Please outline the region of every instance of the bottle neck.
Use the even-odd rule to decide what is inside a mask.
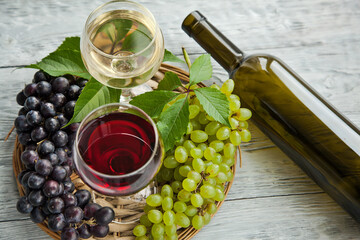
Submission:
[[[244,55],[244,53],[239,49],[228,39],[210,23],[207,20],[199,11],[194,11],[187,16],[184,20],[182,24],[182,29],[191,37],[203,48],[229,73],[231,73],[238,66]]]

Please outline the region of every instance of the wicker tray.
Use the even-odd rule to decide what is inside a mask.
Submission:
[[[124,220],[130,221],[129,220],[137,218],[143,214],[143,207],[146,203],[133,202],[132,200],[121,198],[109,198],[94,191],[84,184],[77,174],[73,172],[71,178],[75,185],[76,189],[88,189],[92,194],[92,201],[104,206],[108,206],[113,208],[115,212],[115,218],[114,222],[109,224],[110,231],[107,237],[100,239],[123,240],[134,240],[135,238],[132,233],[132,230],[138,223],[124,224],[115,223]],[[187,82],[189,81],[189,74],[182,69],[166,64],[162,64],[159,70],[152,79],[148,83],[152,88],[156,88],[159,81],[164,78],[164,73],[170,71],[176,73],[182,81]],[[24,190],[17,177],[20,172],[25,169],[25,168],[20,159],[21,154],[24,149],[16,137],[13,155],[13,168],[17,183],[17,185],[20,196],[25,194]],[[197,230],[192,227],[178,229],[178,236],[180,240],[191,239],[200,230]],[[46,220],[44,223],[37,224],[41,229],[54,239],[60,239],[60,234],[52,231],[48,229]],[[233,181],[227,183],[224,192],[226,197],[231,187]],[[216,202],[218,210],[224,201]],[[232,168],[233,173],[235,174],[235,164]],[[240,156],[241,161],[241,152],[237,151]],[[235,158],[237,159],[238,155],[236,154]],[[93,240],[97,238],[89,238]]]

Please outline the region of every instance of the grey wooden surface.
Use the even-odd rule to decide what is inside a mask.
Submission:
[[[181,30],[180,25],[187,14],[194,10],[199,10],[240,48],[248,53],[264,52],[278,56],[294,69],[313,87],[360,128],[360,1],[356,0],[287,0],[214,0],[202,1],[186,0],[178,1],[174,0],[160,1],[143,0],[139,2],[146,6],[153,12],[163,31],[166,43],[166,48],[180,56],[182,46],[186,47],[192,59],[205,52]],[[252,125],[253,137],[251,142],[243,145],[243,166],[237,172],[233,186],[226,201],[212,221],[193,239],[360,239],[360,224],[356,222],[310,179],[266,137]],[[106,1],[70,0],[52,1],[0,0],[0,138],[4,138],[11,127],[19,109],[15,101],[16,94],[26,83],[30,82],[35,71],[27,69],[16,69],[20,66],[32,63],[42,58],[55,49],[65,37],[79,35],[89,13],[96,7]],[[18,195],[12,170],[12,153],[15,134],[8,141],[0,143],[0,239],[50,239],[28,217],[17,212],[15,206]],[[214,62],[214,81],[225,81],[227,74]]]

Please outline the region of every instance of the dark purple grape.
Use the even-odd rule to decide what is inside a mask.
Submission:
[[[41,81],[37,83],[37,87],[36,91],[39,96],[41,97],[45,97],[50,96],[50,95],[52,92],[52,87],[50,83],[46,81]]]
[[[72,168],[68,165],[66,164],[61,166],[66,170],[67,176],[71,176],[72,172]]]
[[[29,170],[23,170],[18,174],[17,179],[20,184],[22,182],[22,178],[23,178],[25,174],[29,172]]]
[[[28,201],[34,206],[40,206],[44,204],[46,200],[46,198],[44,194],[43,194],[41,190],[33,190],[29,193],[28,197]]]
[[[53,118],[47,118],[45,121],[44,126],[47,131],[51,133],[58,131],[60,128],[60,124],[58,120],[59,119]]]
[[[64,214],[65,218],[68,223],[78,223],[82,221],[83,217],[83,211],[80,207],[74,206],[70,206],[65,209]]]
[[[20,157],[23,164],[30,168],[32,168],[34,167],[37,160],[39,160],[39,157],[37,152],[33,150],[26,150],[22,152],[21,157]]]
[[[37,142],[39,142],[44,139],[48,136],[48,134],[44,127],[40,126],[37,127],[31,131],[31,137],[32,141]]]
[[[54,180],[48,180],[44,183],[42,191],[46,197],[53,197],[58,196],[60,186],[58,182]]]
[[[55,108],[53,104],[49,102],[44,102],[46,103],[42,103],[40,107],[40,112],[44,118],[54,117],[56,114]]]
[[[17,130],[17,131],[21,132],[25,132],[31,130],[32,128],[28,123],[25,116],[23,115],[21,115],[17,117],[14,122],[15,127]]]
[[[42,71],[37,71],[34,75],[33,82],[36,83],[43,81],[49,81],[50,77],[48,74]]]
[[[81,87],[85,87],[85,86],[88,81],[84,79],[80,79],[77,81],[77,85],[81,88]]]
[[[52,136],[52,140],[55,146],[58,147],[63,147],[67,144],[68,140],[68,136],[67,133],[61,130],[59,130],[55,132]]]
[[[18,139],[21,144],[25,146],[29,145],[33,143],[31,138],[31,134],[29,133],[24,132],[20,132],[18,135]]]
[[[68,90],[67,95],[68,99],[71,100],[75,100],[79,97],[80,93],[80,87],[77,85],[71,85]]]
[[[84,208],[85,205],[88,204],[91,198],[91,195],[89,191],[84,189],[80,189],[82,190],[78,190],[75,194],[76,197],[78,201],[78,206],[82,208]]]
[[[46,216],[43,212],[40,207],[36,207],[31,211],[30,215],[30,219],[35,223],[40,223],[44,221],[46,217]]]
[[[65,114],[60,113],[62,114],[58,114],[55,118],[59,121],[60,125],[60,127],[61,127],[65,126],[68,122],[68,119],[63,115]]]
[[[66,177],[67,176],[67,172],[65,168],[63,166],[57,165],[55,166],[54,166],[51,176],[52,179],[58,181],[58,182],[62,182]]]
[[[67,118],[71,119],[73,115],[76,102],[77,101],[70,101],[66,103],[64,107],[64,113]]]
[[[57,155],[55,153],[51,153],[44,157],[44,158],[49,160],[51,162],[52,166],[54,166],[58,164],[59,163],[59,159]]]
[[[32,144],[27,146],[26,145],[25,151],[28,150],[32,150],[36,151],[37,147],[37,145],[36,144]]]
[[[60,231],[66,226],[66,223],[64,215],[61,213],[57,214],[53,214],[48,217],[48,228],[53,231],[55,232]]]
[[[60,93],[56,93],[50,97],[49,100],[55,107],[56,108],[58,109],[64,106],[67,101],[67,99],[64,94]]]
[[[64,187],[64,191],[65,193],[69,192],[67,193],[72,193],[75,189],[75,187],[74,183],[70,180],[71,181],[64,181],[63,183]]]
[[[30,203],[26,197],[21,197],[17,202],[16,207],[19,212],[24,214],[29,213],[33,210],[33,206]]]
[[[44,140],[44,141],[40,143],[37,150],[38,150],[38,152],[41,156],[45,156],[55,151],[55,147],[53,143],[52,142],[48,140]]]
[[[37,126],[37,125],[41,124],[42,119],[43,119],[39,111],[34,110],[30,110],[26,115],[26,119],[29,125],[33,126]]]
[[[94,213],[94,217],[95,219],[97,224],[102,225],[108,225],[114,219],[115,215],[114,211],[112,208],[108,207],[103,207],[99,209]]]
[[[18,116],[22,115],[26,115],[28,111],[25,107],[21,107],[23,108],[20,108],[18,112]]]
[[[69,148],[72,148],[75,141],[76,135],[76,133],[74,132],[68,135],[68,141],[67,146],[69,146]]]
[[[25,96],[27,97],[31,96],[35,96],[37,94],[36,90],[37,88],[37,84],[35,83],[29,83],[31,84],[27,84],[24,89],[23,91]]]
[[[67,227],[63,229],[61,233],[61,240],[78,240],[79,238],[79,234],[77,230],[75,228],[71,227]]]
[[[52,173],[53,169],[53,167],[50,161],[46,159],[41,159],[37,161],[35,165],[35,171],[39,174],[43,176],[48,176]]]
[[[28,188],[28,181],[29,177],[33,174],[31,173],[35,173],[32,171],[28,171],[30,172],[25,173],[23,177],[22,178],[21,184],[25,187],[23,188]]]
[[[92,219],[90,218],[94,217],[94,213],[102,207],[99,204],[95,203],[88,203],[84,208],[84,219],[87,220]]]
[[[47,202],[45,202],[42,206],[41,208],[43,213],[45,213],[43,214],[47,216],[51,215],[50,211],[49,211],[47,206]]]
[[[87,224],[85,223],[81,225],[77,230],[79,234],[79,237],[85,239],[87,239],[91,237],[93,235],[90,232],[90,226]]]
[[[64,150],[67,154],[67,156],[72,156],[72,151],[68,146],[64,146],[63,148]]]
[[[68,126],[68,129],[72,132],[76,133],[77,129],[78,130],[80,123],[74,122],[76,123],[73,123]]]
[[[35,173],[34,173],[30,175],[28,181],[28,187],[30,187],[32,189],[39,189],[43,186],[45,182],[45,178],[39,174]]]
[[[100,225],[93,225],[95,226],[91,226],[90,231],[90,232],[94,237],[98,237],[101,238],[106,236],[109,232],[109,226],[107,225],[104,226]]]
[[[68,90],[70,85],[68,79],[67,79],[64,77],[56,77],[52,82],[52,88],[54,92],[59,93],[64,93]]]
[[[55,150],[55,154],[58,156],[59,160],[59,164],[64,164],[62,163],[66,162],[68,156],[64,149],[62,148],[58,148]]]
[[[72,193],[66,192],[65,192],[61,197],[64,202],[65,206],[65,208],[72,206],[77,206],[77,199]]]
[[[58,191],[56,195],[57,196],[61,196],[64,192],[64,187],[63,183],[59,183],[59,186]]]
[[[40,101],[37,97],[33,96],[31,96],[27,98],[24,103],[24,107],[29,110],[36,110],[40,109]]]
[[[24,106],[25,100],[26,102],[26,97],[23,91],[21,91],[17,94],[16,99],[17,103],[21,106]]]
[[[49,211],[54,214],[56,213],[60,213],[64,210],[65,206],[64,201],[59,197],[55,197],[48,200],[47,205]]]
[[[67,157],[67,159],[65,163],[67,165],[72,169],[74,169],[74,161],[72,156],[68,156],[70,157]]]

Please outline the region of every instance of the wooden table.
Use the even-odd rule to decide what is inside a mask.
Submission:
[[[205,52],[181,30],[180,25],[187,14],[194,10],[199,10],[240,48],[249,53],[265,52],[278,56],[294,69],[313,87],[359,127],[360,124],[360,2],[356,0],[312,0],[294,1],[272,0],[211,0],[205,1],[183,0],[154,1],[144,0],[139,1],[149,8],[157,19],[163,31],[167,49],[180,56],[182,46],[187,47],[191,60]],[[360,239],[360,224],[356,222],[309,178],[265,136],[252,125],[253,139],[250,143],[243,145],[243,166],[237,172],[233,186],[226,201],[212,221],[194,239]],[[79,35],[89,13],[104,1],[90,1],[86,0],[68,1],[63,0],[49,1],[1,0],[0,5],[0,135],[3,140],[11,127],[20,107],[16,105],[15,96],[25,83],[30,83],[35,70],[16,68],[38,61],[56,48],[65,37]],[[18,194],[12,170],[12,153],[15,134],[12,134],[8,141],[0,143],[0,239],[48,239],[49,237],[30,221],[28,216],[20,214],[15,209]],[[223,81],[227,79],[227,74],[214,62],[214,81]]]

